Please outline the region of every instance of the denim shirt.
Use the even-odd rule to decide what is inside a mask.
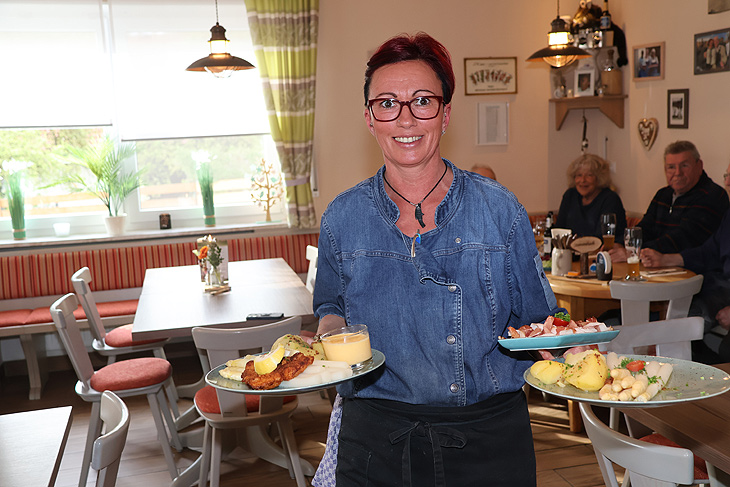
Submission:
[[[387,196],[383,181],[384,166],[374,176],[337,196],[329,205],[321,219],[314,304],[315,314],[319,318],[331,314],[343,317],[348,324],[367,324],[372,347],[385,353],[385,365],[376,371],[340,385],[337,391],[344,397],[388,399],[414,404],[446,406],[463,406],[482,401],[496,394],[516,391],[524,384],[523,373],[533,362],[524,352],[511,352],[498,345],[498,336],[506,336],[507,326],[517,327],[544,319],[557,310],[555,298],[542,267],[527,214],[513,194],[493,180],[460,169],[444,159],[454,173],[453,181],[446,196],[436,209],[436,228],[423,234],[420,243],[415,243],[415,257],[411,256],[413,236],[404,235],[396,225],[399,215],[398,206]]]

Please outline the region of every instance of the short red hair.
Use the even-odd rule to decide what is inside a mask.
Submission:
[[[404,61],[417,60],[423,61],[431,67],[441,82],[443,91],[443,101],[446,105],[451,101],[455,87],[455,78],[450,54],[444,46],[429,35],[423,32],[412,35],[402,34],[391,38],[381,45],[372,56],[368,62],[365,74],[364,94],[366,106],[369,99],[369,89],[373,74],[378,69],[383,66]]]

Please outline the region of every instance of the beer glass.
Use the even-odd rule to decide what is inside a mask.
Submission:
[[[624,237],[624,241],[627,257],[628,274],[625,279],[632,281],[644,281],[640,274],[640,252],[643,241],[642,230],[639,226],[625,229]]]
[[[606,213],[601,215],[601,225],[603,240],[603,250],[607,251],[612,249],[615,242],[616,226],[616,215],[613,213]]]

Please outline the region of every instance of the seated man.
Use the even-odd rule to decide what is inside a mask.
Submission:
[[[701,245],[716,231],[725,212],[730,206],[728,195],[722,187],[712,181],[703,169],[703,162],[694,144],[688,141],[678,141],[668,145],[664,153],[664,168],[668,185],[657,191],[641,221],[636,225],[643,229],[643,248],[653,249],[662,253],[675,253]],[[613,262],[626,262],[626,252],[623,247],[615,246],[610,252]]]
[[[717,231],[700,246],[682,251],[679,253],[663,254],[651,249],[642,249],[641,258],[646,267],[671,266],[680,266],[705,275],[701,292],[693,299],[690,316],[703,316],[705,320],[705,345],[718,356],[698,356],[696,360],[705,362],[709,358],[709,363],[726,362],[730,361],[730,335],[712,333],[712,329],[719,325],[723,330],[730,330],[730,210],[725,215]],[[695,345],[693,355],[702,353]]]

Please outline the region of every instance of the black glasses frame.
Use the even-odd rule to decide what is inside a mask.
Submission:
[[[368,101],[367,105],[371,115],[376,121],[385,122],[393,121],[398,119],[402,112],[403,106],[407,106],[412,116],[417,119],[422,120],[429,120],[437,117],[440,111],[440,108],[443,103],[443,96],[429,95],[427,96],[419,96],[407,101],[403,101],[393,98],[377,98]],[[418,117],[413,111],[411,107],[411,103],[419,99],[424,99],[422,98],[437,99],[439,108],[432,117]],[[377,118],[374,113],[372,107],[375,104],[384,101],[391,101],[399,104],[399,110],[396,116],[390,119],[384,120]]]

